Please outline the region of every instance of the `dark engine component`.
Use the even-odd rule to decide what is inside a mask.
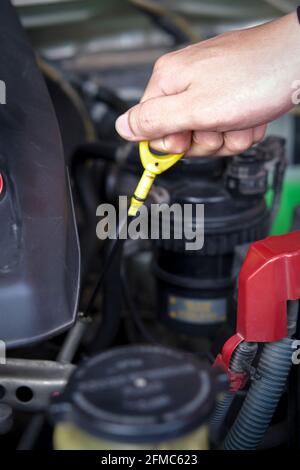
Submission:
[[[269,233],[271,212],[265,201],[265,195],[268,189],[268,173],[259,146],[251,151],[251,155],[241,155],[230,159],[225,169],[221,170],[221,160],[208,161],[210,172],[207,176],[204,171],[205,161],[199,159],[189,164],[187,174],[182,173],[170,190],[171,204],[178,203],[183,209],[185,204],[190,204],[195,207],[199,204],[204,204],[204,244],[201,250],[187,250],[185,244],[190,241],[183,236],[180,240],[175,239],[174,216],[171,222],[171,236],[169,240],[160,239],[156,243],[154,269],[158,282],[158,310],[160,318],[166,323],[178,330],[192,334],[213,336],[218,328],[227,320],[228,307],[234,282],[232,270],[236,246],[263,238]],[[188,221],[184,218],[185,223],[189,223],[195,232],[201,228],[202,220],[197,220],[196,210]],[[274,145],[274,139],[278,146],[278,150],[283,151],[284,142],[280,139],[270,138],[269,143]],[[202,177],[192,178],[199,171],[197,167],[202,168]],[[278,152],[274,152],[273,157],[276,161]],[[264,149],[269,146],[264,142]]]
[[[70,325],[74,319],[76,309],[79,284],[79,251],[68,179],[63,154],[60,136],[53,108],[51,104],[45,84],[36,65],[34,55],[17,18],[14,8],[6,0],[1,3],[0,27],[1,41],[0,48],[2,65],[1,76],[6,83],[7,95],[7,104],[0,107],[1,118],[0,161],[0,169],[3,180],[2,197],[0,201],[1,234],[0,275],[0,337],[10,348],[43,339],[60,331]]]
[[[160,346],[127,346],[103,353],[83,363],[72,376],[63,394],[55,400],[52,406],[52,413],[58,423],[55,433],[55,446],[59,449],[77,449],[89,447],[94,449],[157,448],[173,448],[198,449],[207,447],[207,421],[215,405],[216,396],[222,386],[217,374],[187,354]]]
[[[248,198],[252,197],[256,198],[260,195],[264,195],[268,187],[268,173],[261,160],[257,157],[257,149],[253,148],[243,155],[235,157],[228,166],[226,174],[226,187],[235,197],[244,196]]]

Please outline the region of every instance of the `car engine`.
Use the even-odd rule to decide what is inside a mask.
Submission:
[[[273,17],[272,2],[258,2],[252,13],[235,1],[236,16],[220,9],[221,20],[214,23],[212,13],[203,13],[205,2],[174,2],[138,1],[126,2],[1,0],[0,13],[0,79],[3,86],[0,110],[0,220],[0,446],[12,450],[184,451],[209,450],[300,449],[300,327],[299,316],[300,280],[300,151],[296,133],[300,121],[297,109],[276,123],[265,139],[242,154],[226,157],[182,157],[171,167],[157,176],[144,202],[134,192],[145,167],[137,144],[125,142],[117,134],[114,126],[116,118],[138,102],[158,56],[200,39],[200,29],[204,39],[238,22],[242,24]],[[132,195],[143,205],[139,216],[126,219]],[[157,166],[166,164],[163,155],[148,153]],[[191,238],[202,233],[199,247]]]

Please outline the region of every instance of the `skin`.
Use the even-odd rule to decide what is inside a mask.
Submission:
[[[116,129],[121,137],[130,141],[150,140],[152,148],[164,152],[185,152],[188,156],[230,155],[242,152],[264,137],[267,124],[293,108],[292,95],[295,90],[294,81],[300,79],[300,27],[296,11],[277,20],[256,27],[230,32],[160,57],[156,63],[140,103],[116,120]]]

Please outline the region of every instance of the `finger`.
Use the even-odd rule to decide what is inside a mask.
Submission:
[[[188,151],[191,147],[191,143],[192,133],[186,130],[185,132],[173,134],[166,136],[161,139],[154,140],[150,142],[150,146],[155,150],[165,153],[184,153]]]
[[[217,151],[216,156],[225,156],[236,155],[244,152],[254,144],[254,132],[252,128],[251,129],[225,132],[224,134],[224,143],[222,147]]]
[[[175,134],[156,141],[151,142],[151,146],[156,150],[169,153],[171,152],[175,153],[186,152],[186,156],[209,156],[218,154],[227,155],[231,155],[235,153],[240,153],[255,143],[259,142],[264,137],[267,125],[262,125],[253,129],[253,142],[252,138],[251,128],[245,132],[244,130],[242,135],[240,130],[238,134],[230,135],[229,139],[233,138],[239,142],[235,142],[235,152],[232,148],[223,147],[224,141],[223,133],[215,132],[195,131],[192,135],[192,141],[190,141],[190,133]]]
[[[189,156],[207,156],[214,155],[223,145],[224,141],[223,134],[218,132],[202,131],[194,131],[192,137],[192,143],[190,148],[186,155]]]
[[[158,79],[156,74],[153,74],[149,80],[149,81],[145,89],[142,97],[140,101],[140,102],[144,102],[150,99],[155,98],[160,96],[164,96],[164,94],[165,94],[161,88],[160,83]]]
[[[157,97],[141,103],[133,107],[129,111],[118,118],[115,125],[118,133],[124,138],[131,141],[148,140],[155,140],[171,134],[178,133],[184,131],[188,131],[194,127],[193,107],[190,98],[189,91],[185,91],[176,95]]]
[[[143,102],[156,97],[167,95],[175,95],[186,90],[190,84],[190,74],[184,69],[180,74],[176,73],[178,68],[177,63],[178,62],[177,57],[180,51],[175,51],[161,56],[155,63],[152,73],[140,102]]]
[[[257,143],[263,139],[265,135],[267,127],[267,124],[263,124],[263,125],[258,126],[253,129],[254,143]]]

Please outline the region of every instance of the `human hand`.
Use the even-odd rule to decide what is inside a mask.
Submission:
[[[163,56],[156,62],[150,79],[140,103],[116,120],[116,129],[121,136],[130,141],[150,140],[153,148],[163,152],[185,153],[190,156],[225,155],[241,153],[264,137],[267,123],[275,119],[293,107],[292,99],[292,82],[300,77],[300,28],[296,13],[294,12],[277,20],[252,28],[227,33]]]

